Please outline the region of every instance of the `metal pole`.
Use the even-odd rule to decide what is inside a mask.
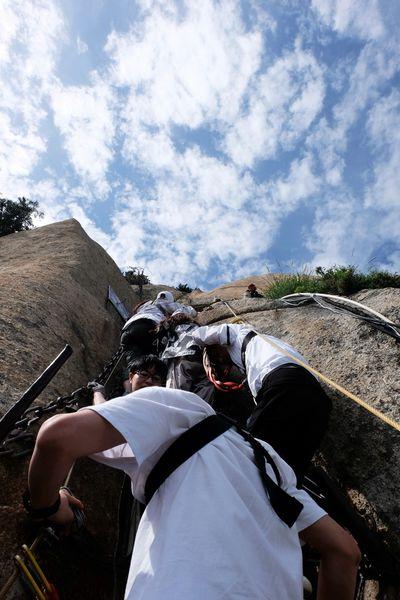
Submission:
[[[47,386],[67,360],[72,355],[73,351],[71,347],[67,344],[61,352],[30,387],[26,391],[22,396],[7,412],[0,420],[0,443],[4,440],[7,435],[13,428],[15,423],[25,411]]]

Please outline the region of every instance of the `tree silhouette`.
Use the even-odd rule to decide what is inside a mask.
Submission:
[[[144,272],[144,268],[138,267],[129,267],[123,274],[126,279],[130,285],[137,285],[139,288],[139,297],[142,298],[143,290],[143,285],[150,283],[150,279]]]
[[[32,217],[35,216],[42,217],[43,215],[38,209],[38,202],[22,197],[15,201],[4,198],[0,198],[0,236],[4,236],[13,233],[33,228]]]

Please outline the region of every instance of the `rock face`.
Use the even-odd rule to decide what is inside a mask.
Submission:
[[[400,424],[400,385],[397,377],[400,363],[400,348],[394,339],[349,316],[338,315],[314,305],[309,305],[298,308],[278,308],[278,302],[264,299],[249,299],[229,302],[235,312],[248,321],[260,332],[273,335],[288,342],[300,351],[313,367]],[[394,552],[399,556],[400,550],[400,513],[398,501],[400,486],[400,433],[339,393],[326,388],[333,401],[333,410],[329,430],[322,449],[322,453],[328,469],[345,487],[351,500],[361,513],[377,521],[378,527]],[[383,314],[396,323],[400,323],[400,289],[384,289],[359,292],[352,298]],[[200,314],[202,324],[225,322],[231,320],[232,314],[223,303],[215,303]]]
[[[132,285],[131,287],[136,297],[138,302],[151,300],[157,297],[158,293],[162,291],[169,291],[173,293],[175,300],[180,302],[185,300],[186,295],[179,291],[175,288],[167,285],[159,284],[147,284],[143,286],[141,297],[139,291],[139,287],[136,285]]]
[[[117,347],[122,321],[113,307],[105,302],[109,284],[129,309],[140,300],[135,286],[128,285],[107,253],[87,236],[75,220],[64,222],[0,238],[0,335],[1,339],[0,416],[12,405],[67,343],[74,347],[73,355],[38,400],[42,403],[69,392],[94,378]],[[315,368],[398,422],[400,418],[400,386],[397,375],[400,361],[400,349],[393,339],[348,316],[336,315],[315,306],[282,309],[276,302],[263,299],[242,299],[244,291],[251,281],[261,289],[271,282],[271,275],[247,278],[204,293],[197,292],[179,297],[174,289],[175,298],[203,309],[198,318],[202,324],[230,321],[232,314],[222,302],[213,303],[214,297],[229,299],[234,310],[261,332],[275,335],[296,347]],[[327,389],[333,400],[334,407],[328,434],[323,445],[321,458],[331,474],[341,482],[355,506],[368,517],[373,517],[386,541],[396,554],[400,551],[400,532],[398,500],[400,485],[399,459],[400,455],[399,433],[342,395]],[[45,549],[39,556],[67,599],[104,600],[112,597],[111,557],[115,539],[116,509],[121,478],[112,470],[84,459],[74,470],[71,486],[87,507],[89,538],[75,547],[68,541],[58,545],[51,553]],[[31,540],[34,535],[24,521],[20,498],[26,483],[27,458],[9,459],[2,457],[0,461],[0,589],[13,567],[13,557],[23,542]],[[400,290],[387,289],[361,292],[353,297],[389,317],[396,323],[400,322]],[[152,298],[165,286],[144,286],[143,299]]]
[[[215,298],[226,300],[237,300],[242,299],[247,288],[250,283],[254,283],[260,292],[274,281],[280,275],[270,274],[266,274],[264,275],[254,275],[232,282],[224,284],[210,291],[204,292],[195,290],[187,296],[189,302],[194,306],[204,306],[214,301]]]
[[[94,379],[118,346],[122,321],[115,309],[106,301],[108,286],[112,287],[128,308],[135,303],[135,296],[114,262],[102,248],[88,237],[77,221],[70,220],[0,238],[0,296],[1,308],[0,325],[1,351],[0,396],[0,417],[14,403],[68,342],[75,352],[36,402],[44,403],[60,395],[64,395]],[[25,529],[20,499],[26,484],[27,459],[0,459],[0,588],[13,566],[13,558],[22,543],[31,537]],[[87,460],[75,468],[71,485],[92,509],[89,529],[96,534],[96,543],[106,554],[112,551],[110,524],[116,517],[110,518],[117,504],[118,474]],[[88,554],[79,558],[75,567],[64,582],[60,565],[62,587],[65,598],[111,598],[112,573],[104,571],[100,572]],[[100,577],[99,589],[104,588],[104,596],[94,592],[96,577]],[[92,510],[98,503],[99,493],[102,499],[102,510]],[[86,578],[77,575],[83,568],[86,572]],[[79,583],[79,594],[73,585]]]

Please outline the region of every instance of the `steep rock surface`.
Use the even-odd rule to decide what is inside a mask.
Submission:
[[[117,348],[123,322],[113,307],[106,301],[109,284],[128,308],[135,303],[135,296],[116,265],[103,248],[89,238],[76,220],[70,220],[0,238],[0,337],[1,341],[0,398],[0,417],[14,403],[68,342],[75,352],[37,400],[39,404],[69,393],[95,377]],[[88,507],[89,529],[95,535],[98,552],[110,555],[112,551],[116,507],[118,498],[119,474],[85,459],[74,470],[71,485]],[[0,463],[0,586],[12,569],[14,555],[23,541],[30,540],[30,533],[26,530],[20,498],[26,483],[27,458],[1,458]],[[87,552],[77,558],[67,580],[63,580],[63,565],[59,564],[59,579],[65,598],[111,598],[112,573],[105,568],[100,571]],[[104,595],[94,589],[95,578],[100,578],[99,588],[104,588]],[[101,511],[97,507],[100,494],[102,504]],[[71,561],[71,556],[67,551],[66,560]],[[79,594],[75,586],[79,583]]]
[[[250,283],[254,283],[260,292],[280,276],[276,274],[266,274],[262,275],[255,275],[231,282],[223,284],[209,291],[205,291],[195,290],[187,296],[188,300],[192,305],[201,307],[206,305],[218,298],[225,300],[235,300],[242,299],[247,288]]]
[[[106,304],[107,288],[110,284],[129,309],[139,301],[136,286],[128,286],[108,254],[87,236],[76,221],[72,220],[0,238],[0,341],[0,416],[10,407],[68,341],[75,353],[37,401],[42,403],[81,386],[96,375],[117,346],[122,323],[114,308]],[[262,299],[241,299],[248,283],[253,282],[261,289],[271,281],[271,275],[265,275],[232,282],[208,292],[196,292],[178,298],[204,309],[199,318],[203,324],[229,321],[232,315],[224,304],[213,302],[214,297],[229,299],[236,312],[247,319],[259,330],[282,338],[297,347],[313,366],[395,420],[400,421],[400,387],[397,378],[400,356],[399,348],[393,339],[356,321],[352,317],[338,316],[314,306],[291,309],[278,308],[277,303]],[[328,434],[322,449],[322,458],[330,473],[342,483],[354,505],[368,517],[373,517],[386,540],[397,553],[400,549],[398,495],[400,487],[399,457],[400,451],[399,434],[338,393],[327,390],[333,399],[334,408]],[[105,599],[111,597],[111,581],[110,558],[115,539],[116,508],[121,480],[115,472],[85,459],[76,468],[70,485],[85,502],[92,537],[87,551],[66,541],[51,553],[44,551],[42,559],[66,598]],[[13,568],[13,556],[22,542],[33,538],[25,522],[19,497],[25,486],[27,459],[4,459],[0,459],[0,586]],[[360,292],[355,298],[396,321],[400,322],[400,290],[385,289]],[[144,298],[153,297],[165,286],[146,286]],[[63,560],[68,561],[68,569],[64,569]]]

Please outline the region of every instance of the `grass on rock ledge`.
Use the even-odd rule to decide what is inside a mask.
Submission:
[[[266,298],[273,299],[278,299],[286,295],[297,293],[321,293],[348,296],[357,292],[363,289],[376,289],[389,287],[400,288],[400,275],[386,271],[372,270],[367,273],[362,273],[358,271],[357,267],[351,265],[347,266],[335,266],[325,269],[319,266],[315,270],[315,275],[308,273],[296,273],[288,275],[280,276],[269,286],[263,292]]]

